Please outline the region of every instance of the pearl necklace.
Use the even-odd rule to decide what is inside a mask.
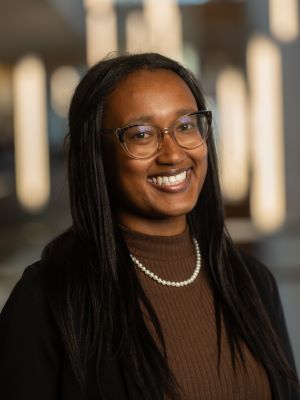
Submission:
[[[136,257],[131,254],[130,255],[131,258],[135,265],[144,273],[152,279],[159,283],[163,285],[175,287],[180,287],[185,286],[190,284],[195,280],[198,275],[200,271],[201,265],[201,256],[198,242],[194,237],[193,239],[195,247],[197,261],[196,262],[196,266],[194,271],[190,278],[186,280],[182,281],[170,281],[162,279],[155,274],[151,271],[146,268]]]

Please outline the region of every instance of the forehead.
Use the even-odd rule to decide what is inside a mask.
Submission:
[[[138,118],[141,116],[148,116],[154,119],[159,116],[175,114],[178,110],[185,109],[193,111],[197,109],[197,103],[191,91],[183,79],[173,71],[161,69],[155,70],[139,70],[130,74],[121,80],[113,91],[106,99],[104,106],[104,119],[113,120],[119,124],[127,123],[132,119]]]

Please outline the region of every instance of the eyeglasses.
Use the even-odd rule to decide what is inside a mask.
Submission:
[[[181,148],[188,149],[194,149],[202,145],[207,139],[209,135],[212,121],[212,115],[211,111],[206,110],[202,110],[179,117],[169,128],[161,128],[147,123],[130,125],[120,128],[111,129],[102,127],[101,132],[106,133],[115,133],[121,145],[130,157],[137,159],[143,159],[151,157],[160,150],[163,140],[165,134],[168,133]]]

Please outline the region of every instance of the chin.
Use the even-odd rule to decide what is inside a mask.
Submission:
[[[195,206],[196,202],[195,203],[187,205],[178,205],[173,207],[171,206],[165,208],[157,209],[155,210],[155,214],[158,215],[163,218],[164,217],[179,217],[185,215],[186,215],[192,211]]]

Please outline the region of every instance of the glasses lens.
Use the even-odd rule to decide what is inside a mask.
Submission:
[[[125,144],[129,153],[136,157],[147,157],[155,153],[157,149],[158,145],[158,133],[155,127],[148,125],[136,125],[126,129],[124,134]]]
[[[203,143],[207,139],[209,130],[209,125],[208,120],[206,115],[202,113],[195,113],[197,114],[187,115],[182,117],[177,120],[174,127],[174,133],[176,137],[177,142],[182,146],[187,148],[191,148],[196,147]]]

